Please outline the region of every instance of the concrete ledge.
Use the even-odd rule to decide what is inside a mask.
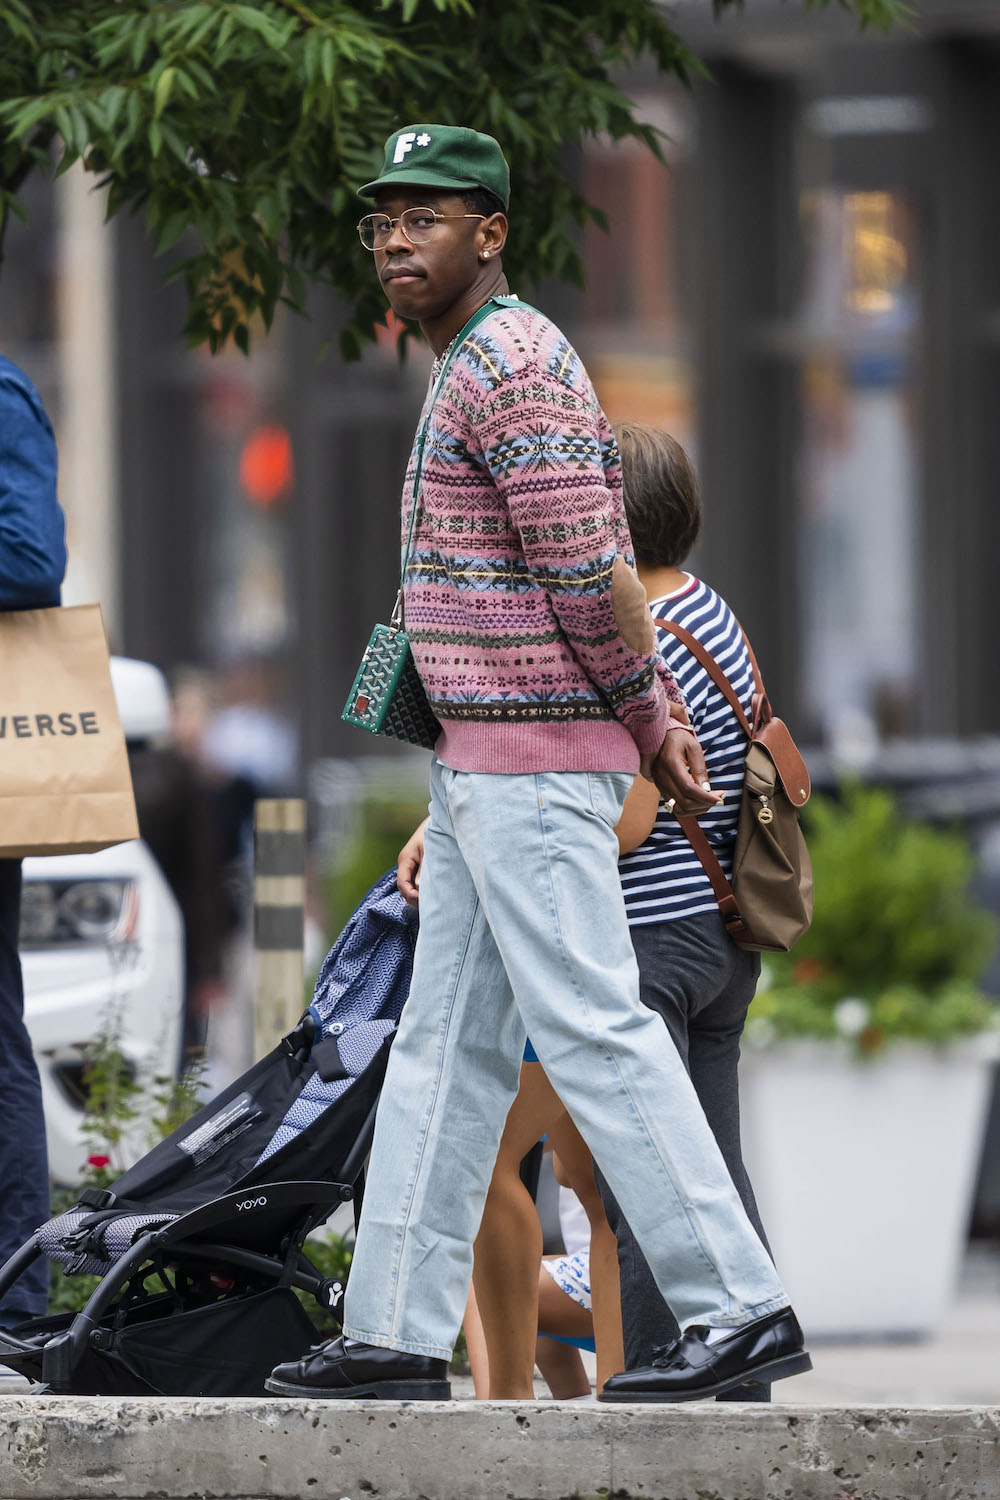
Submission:
[[[1000,1494],[1000,1407],[826,1408],[702,1404],[671,1407],[456,1402],[436,1404],[23,1397],[0,1400],[0,1497],[9,1500],[336,1500],[563,1500],[573,1497],[658,1500],[962,1500],[995,1500]]]

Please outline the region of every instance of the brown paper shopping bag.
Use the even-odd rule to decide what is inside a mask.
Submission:
[[[127,753],[110,677],[109,656],[99,605],[0,613],[0,857],[89,852],[139,836]]]

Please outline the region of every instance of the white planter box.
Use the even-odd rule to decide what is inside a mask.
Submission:
[[[983,1132],[995,1038],[982,1037],[940,1050],[914,1044],[897,1044],[872,1061],[858,1062],[837,1044],[785,1043],[763,1052],[744,1051],[741,1067],[741,1104],[745,1158],[775,1259],[808,1336],[922,1336],[937,1328],[953,1294],[965,1240]]]

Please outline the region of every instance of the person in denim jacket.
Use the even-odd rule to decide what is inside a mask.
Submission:
[[[0,611],[58,607],[66,563],[65,522],[57,497],[57,456],[53,430],[34,385],[20,368],[0,354]],[[17,859],[0,859],[0,1265],[49,1217],[48,1172],[40,1081],[23,1015],[23,986],[18,951],[22,863]],[[26,1317],[45,1312],[47,1304],[47,1262],[42,1257],[18,1282],[13,1306],[6,1298],[0,1305],[0,1326],[13,1326]]]

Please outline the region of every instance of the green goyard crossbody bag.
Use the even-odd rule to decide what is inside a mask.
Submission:
[[[402,556],[400,587],[388,625],[375,625],[341,715],[342,721],[365,730],[433,750],[443,727],[434,714],[413,658],[403,614],[403,589],[419,507],[425,443],[434,405],[459,348],[472,330],[499,308],[527,305],[512,297],[494,297],[472,316],[455,339],[436,380],[426,416],[420,428],[417,439],[407,541]]]
[[[433,748],[442,731],[441,724],[434,714],[413,658],[408,636],[402,626],[401,595],[388,625],[377,624],[372,632],[341,717],[343,721],[370,732],[402,740],[429,749]]]

